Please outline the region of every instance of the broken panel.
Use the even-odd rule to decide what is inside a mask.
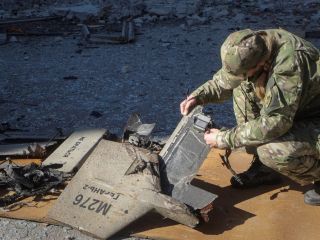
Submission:
[[[199,128],[194,125],[195,121],[203,116],[202,107],[198,106],[188,115],[182,118],[182,119],[160,153],[162,159],[160,169],[162,189],[165,193],[182,202],[190,206],[194,209],[202,209],[212,202],[217,197],[218,196],[193,186],[189,184],[196,174],[210,151],[210,146],[205,143],[204,138],[204,132],[199,130]]]
[[[71,172],[76,170],[85,160],[91,152],[91,151],[104,135],[106,131],[105,129],[90,129],[86,130],[79,130],[70,135],[47,159],[46,158],[42,165],[59,164],[64,164],[60,171],[67,172]]]
[[[95,236],[104,239],[109,237],[146,213],[154,209],[165,216],[186,225],[193,227],[198,224],[198,220],[189,210],[185,205],[166,195],[161,194],[158,164],[158,156],[145,149],[135,147],[128,144],[101,140],[95,149],[64,191],[59,198],[57,202],[49,212],[49,217],[55,220],[59,221]]]

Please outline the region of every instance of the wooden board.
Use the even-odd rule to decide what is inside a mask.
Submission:
[[[320,228],[318,228],[318,219],[320,219],[320,207],[309,206],[303,203],[303,193],[308,190],[310,186],[302,187],[298,185],[286,178],[282,184],[275,186],[260,187],[255,189],[243,190],[231,189],[229,181],[231,175],[227,169],[221,165],[218,153],[223,153],[222,151],[214,150],[209,155],[200,170],[197,177],[192,183],[210,192],[220,195],[214,202],[214,209],[211,214],[209,222],[194,229],[189,228],[167,219],[155,213],[149,214],[139,220],[122,231],[122,234],[130,234],[140,237],[147,237],[153,239],[176,240],[223,240],[230,239],[245,240],[249,239],[268,240],[280,240],[284,239],[297,240],[316,240],[320,239]],[[40,204],[36,207],[25,207],[13,212],[0,212],[0,216],[5,217],[24,219],[29,219],[35,221],[47,221],[46,216],[47,211],[55,200],[49,200],[45,205]],[[231,164],[238,173],[247,169],[252,158],[244,152],[238,151],[233,153],[230,158]]]
[[[138,223],[128,228],[135,236],[148,237],[154,239],[179,240],[223,240],[230,239],[245,240],[249,239],[270,240],[282,239],[299,240],[316,240],[320,239],[320,228],[318,228],[318,220],[320,217],[320,207],[309,206],[303,203],[303,193],[308,190],[310,186],[302,187],[285,177],[282,185],[262,187],[246,190],[239,190],[231,188],[229,181],[231,175],[227,169],[221,165],[221,161],[218,155],[219,151],[213,150],[209,155],[199,172],[198,179],[193,183],[220,196],[214,203],[214,209],[210,217],[210,221],[195,229],[190,228],[177,224],[172,221],[161,221],[153,215],[147,216]],[[247,169],[250,164],[252,157],[241,151],[233,152],[230,160],[233,167],[238,173]]]

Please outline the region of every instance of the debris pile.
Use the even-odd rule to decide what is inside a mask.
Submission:
[[[33,196],[40,198],[44,195],[50,193],[48,192],[54,193],[59,187],[63,186],[64,182],[71,178],[71,174],[67,174],[57,170],[63,166],[60,164],[54,164],[46,166],[41,166],[34,163],[25,166],[21,166],[15,165],[11,162],[6,162],[0,165],[0,190],[10,192],[9,194],[0,197],[0,207],[4,207],[28,197]]]
[[[143,124],[138,113],[133,113],[129,118],[123,132],[122,137],[122,142],[128,142],[134,146],[151,150],[154,152],[159,153],[161,150],[164,144],[160,142],[154,141],[151,138],[151,134],[155,126],[155,123],[149,124]]]
[[[246,25],[258,22],[261,16],[271,18],[275,26],[281,26],[284,18],[292,16],[296,18],[294,25],[295,33],[303,37],[319,38],[319,31],[320,15],[315,9],[319,8],[320,4],[315,2],[305,2],[305,6],[308,10],[300,11],[297,7],[296,3],[291,1],[289,8],[283,8],[282,3],[272,3],[262,0],[255,2],[250,1],[238,2],[231,1],[215,2],[204,0],[191,1],[165,0],[158,1],[132,0],[117,0],[103,1],[93,0],[84,2],[78,1],[69,1],[68,5],[60,1],[37,1],[36,5],[33,1],[17,1],[4,2],[3,9],[0,13],[0,37],[0,45],[9,42],[17,42],[19,36],[60,36],[77,35],[81,32],[82,37],[81,44],[129,43],[134,42],[137,33],[144,24],[166,21],[168,20],[182,22],[181,26],[185,31],[194,26],[198,26],[223,19],[235,20],[237,25],[241,23]]]

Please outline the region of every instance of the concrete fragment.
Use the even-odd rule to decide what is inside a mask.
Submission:
[[[43,162],[44,165],[48,165],[56,163],[63,164],[63,167],[58,170],[65,172],[71,172],[77,169],[84,162],[95,146],[100,140],[102,138],[106,131],[105,129],[90,129],[86,130],[81,130],[77,131],[72,134]]]
[[[74,5],[62,7],[56,7],[52,8],[52,13],[53,13],[59,16],[63,16],[68,17],[66,16],[71,15],[67,18],[71,18],[75,17],[78,18],[81,22],[91,17],[96,17],[100,14],[99,13],[100,10],[98,5],[88,4],[82,4],[78,5]]]

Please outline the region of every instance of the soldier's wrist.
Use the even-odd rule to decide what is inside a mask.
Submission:
[[[217,148],[223,149],[228,148],[230,147],[226,140],[226,137],[227,131],[219,131],[216,135],[216,142]]]

